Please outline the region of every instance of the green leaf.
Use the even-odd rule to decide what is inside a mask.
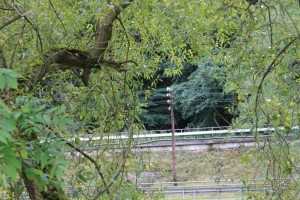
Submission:
[[[26,176],[29,180],[33,180],[35,176],[34,169],[32,168],[26,168],[25,171]]]
[[[3,172],[10,178],[14,181],[16,180],[17,172],[15,168],[11,166],[7,165],[3,168]]]
[[[62,189],[62,187],[60,183],[56,181],[51,181],[51,185],[57,189]]]
[[[0,68],[0,74],[9,74],[13,72],[13,71],[7,68]]]
[[[66,166],[70,165],[68,164],[70,163],[65,160],[59,159],[55,159],[55,161],[56,163],[61,164]]]
[[[49,183],[49,181],[46,175],[44,174],[40,174],[39,177],[45,185]]]
[[[6,146],[8,143],[8,142],[6,138],[2,136],[1,132],[2,134],[3,132],[4,131],[0,132],[1,136],[0,134],[0,142],[4,143]]]
[[[21,162],[17,159],[14,157],[9,156],[5,156],[2,158],[2,162],[3,162],[8,166],[12,168],[19,169],[20,171],[21,167]]]
[[[41,155],[41,151],[35,151],[33,155],[35,161],[39,162],[40,160]]]
[[[4,130],[8,131],[9,132],[14,131],[16,128],[16,121],[10,118],[6,118],[5,120],[4,118],[1,124],[3,124],[1,128]]]
[[[5,74],[15,78],[23,78],[23,76],[19,73],[7,68],[0,68],[0,75],[3,74]]]
[[[42,154],[40,159],[41,165],[42,170],[47,164],[47,163],[49,156],[47,154],[43,153]]]
[[[59,168],[57,168],[55,172],[55,175],[59,181],[62,177],[62,170]]]
[[[31,110],[30,105],[25,105],[27,106],[24,106],[22,110],[24,114],[25,113],[29,113]]]
[[[39,176],[37,179],[37,183],[39,190],[43,190],[45,185],[43,181]]]
[[[61,122],[59,117],[56,116],[52,118],[54,119],[52,120],[55,127],[56,126],[57,128],[57,125],[58,127]]]
[[[6,81],[7,86],[13,89],[17,89],[18,87],[18,82],[16,78],[10,77],[9,79],[7,76]]]
[[[21,149],[23,150],[20,150],[20,153],[21,157],[26,159],[27,157],[28,159],[28,154],[26,150],[25,149]]]
[[[36,115],[35,118],[36,120],[35,121],[39,123],[44,123],[44,119],[43,116],[39,115]]]
[[[35,175],[39,175],[43,174],[43,171],[42,170],[34,169],[33,170],[33,171]]]
[[[4,188],[8,188],[9,184],[8,186],[7,177],[4,175],[6,174],[2,174],[1,176],[2,184],[4,187]]]
[[[1,148],[0,153],[6,156],[8,156],[15,157],[16,155],[16,154],[10,147],[6,147],[2,149]],[[2,158],[3,160],[3,157]]]
[[[46,113],[47,114],[51,114],[51,113],[56,111],[57,109],[57,107],[53,107],[53,108],[46,110],[45,114]]]
[[[0,91],[3,91],[4,87],[5,89],[6,77],[5,76],[0,76]]]
[[[49,149],[48,152],[49,155],[54,156],[60,157],[64,154],[59,151],[55,149]]]
[[[16,120],[17,120],[21,117],[23,113],[20,111],[18,111],[13,114],[13,115]]]
[[[50,115],[44,114],[43,116],[44,122],[45,120],[46,125],[50,126],[51,124],[51,119]]]
[[[58,166],[53,166],[50,170],[50,176],[51,178],[54,177],[57,167]]]

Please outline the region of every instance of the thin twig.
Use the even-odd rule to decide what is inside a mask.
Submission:
[[[264,2],[260,2],[264,5],[265,5],[268,11],[269,26],[270,28],[270,42],[272,48],[273,45],[273,34],[272,25],[271,14],[269,6]]]
[[[101,168],[99,164],[94,159],[88,155],[82,150],[78,148],[74,145],[69,142],[66,142],[67,145],[71,147],[71,148],[75,150],[81,154],[86,158],[92,163],[93,163],[97,171],[100,176],[104,186],[107,187],[106,181],[105,181],[103,173],[101,172]],[[64,139],[63,141],[65,141]]]
[[[20,34],[18,36],[17,41],[15,45],[14,51],[13,51],[11,60],[9,68],[12,69],[14,60],[15,60],[15,57],[18,45],[19,45],[20,39],[22,35],[25,28],[25,23],[23,23],[23,26],[22,26]]]
[[[56,16],[59,20],[63,28],[65,33],[63,34],[66,35],[67,33],[67,31],[63,22],[63,21],[59,15],[53,4],[51,0],[49,0],[50,5],[54,12]]]
[[[128,57],[130,49],[130,42],[128,34],[126,29],[123,23],[119,17],[117,17],[117,19],[121,25],[124,31],[126,39],[127,39],[127,49],[126,56],[126,60],[128,60]],[[124,89],[124,94],[126,94],[126,82],[127,74],[125,71],[124,76],[124,86],[123,91]],[[125,97],[125,102],[127,99],[125,95]],[[134,64],[137,66],[137,63]]]
[[[300,33],[299,29],[297,25],[293,19],[290,14],[282,3],[280,1],[281,7],[286,13],[292,22],[293,25],[297,33],[298,37],[299,39],[300,37]]]
[[[294,38],[280,51],[279,52],[275,57],[263,75],[257,88],[257,90],[255,102],[255,111],[256,115],[255,120],[256,120],[255,125],[257,128],[258,118],[258,113],[257,113],[259,97],[262,90],[262,86],[264,81],[267,76],[271,71],[272,69],[278,65],[281,61],[280,62],[276,63],[277,60],[290,46],[292,44],[299,38]],[[281,60],[284,58],[282,56],[282,59]]]
[[[126,60],[128,60],[128,56],[130,49],[130,42],[128,34],[126,29],[123,23],[119,17],[117,17],[117,19],[122,27],[124,31],[126,39],[127,39],[127,49],[126,56]]]
[[[10,11],[14,11],[14,9],[10,8],[0,7],[0,10]]]
[[[18,8],[19,7],[16,7],[14,8],[17,13],[22,17],[24,17],[25,20],[30,24],[37,34],[38,39],[40,47],[41,52],[43,52],[43,45],[41,37],[37,27],[32,23],[26,15],[23,16]]]
[[[130,128],[129,131],[129,136],[128,140],[127,147],[124,151],[123,157],[123,161],[119,169],[115,175],[107,186],[97,193],[92,199],[92,200],[96,200],[109,189],[116,180],[120,175],[123,171],[127,160],[128,155],[131,151],[131,147],[133,140],[133,128]],[[135,110],[133,110],[132,117],[130,121],[128,122],[132,125],[134,123],[135,115]],[[134,102],[134,108],[135,106],[135,100]],[[134,98],[133,92],[132,95]]]

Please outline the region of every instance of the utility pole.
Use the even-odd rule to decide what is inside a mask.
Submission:
[[[169,97],[168,101],[167,99],[168,104],[170,104],[169,111],[170,109],[171,122],[172,140],[172,166],[173,178],[174,186],[177,186],[177,181],[176,164],[175,146],[175,122],[174,117],[173,100],[173,90],[171,88],[167,87],[167,97]]]

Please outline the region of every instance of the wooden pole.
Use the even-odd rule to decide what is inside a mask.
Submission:
[[[173,91],[169,88],[167,88],[168,94],[168,95],[170,98],[168,102],[169,102],[170,106],[171,123],[172,139],[172,166],[173,178],[174,186],[177,186],[177,178],[176,167],[176,163],[175,144],[175,121],[174,117],[173,100]]]

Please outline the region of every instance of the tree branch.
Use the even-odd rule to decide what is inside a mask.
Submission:
[[[14,67],[13,66],[13,62],[14,63],[17,50],[17,48],[19,45],[20,40],[24,32],[25,26],[25,24],[23,20],[23,24],[21,28],[21,31],[17,38],[14,50],[12,54],[11,61],[9,67],[10,68]]]
[[[10,20],[6,22],[0,26],[0,30],[1,30],[7,26],[8,26],[19,19],[26,16],[28,13],[28,11],[27,11],[23,13],[18,15],[19,16],[16,16]]]
[[[0,49],[0,68],[7,68],[7,66],[3,51],[4,50]]]
[[[272,23],[271,14],[270,7],[264,2],[260,2],[264,5],[265,5],[268,11],[269,26],[270,28],[270,44],[272,48],[273,45],[273,34]]]
[[[127,41],[127,49],[126,56],[126,60],[128,60],[128,56],[130,48],[130,42],[128,34],[126,29],[122,21],[118,16],[117,19],[122,27],[124,31]]]
[[[70,142],[66,142],[67,145],[70,146],[70,147],[78,152],[90,161],[95,167],[97,172],[100,176],[103,184],[106,189],[107,185],[107,184],[104,178],[104,176],[102,172],[101,173],[101,169],[100,165],[97,164],[96,160],[95,160],[84,152],[84,151],[76,147],[72,144]],[[66,140],[61,139],[64,141]]]
[[[262,86],[264,81],[267,76],[271,71],[273,68],[277,66],[280,62],[276,63],[277,59],[291,46],[289,45],[293,44],[298,38],[299,37],[292,39],[283,49],[278,52],[278,53],[272,61],[264,73],[261,79],[257,88],[257,91],[255,101],[255,120],[256,120],[255,124],[257,128],[258,118],[258,111],[257,113],[258,106],[259,96],[262,90]],[[282,56],[282,58],[281,61],[283,58]]]
[[[101,66],[105,66],[110,67],[120,72],[124,72],[129,70],[122,66],[126,64],[131,63],[137,66],[138,65],[135,61],[131,60],[122,61],[106,60],[104,59],[100,60],[93,58],[88,57],[88,53],[83,51],[71,49],[60,49],[59,50],[55,50],[49,52],[43,56],[44,62],[37,67],[36,76],[34,81],[31,81],[35,84],[39,82],[47,73],[49,73],[61,70],[63,71],[67,70],[71,70],[75,68],[83,70],[82,75],[80,77],[85,85],[87,85],[88,77],[84,76],[90,73],[91,68],[100,68]]]
[[[0,6],[0,10],[10,11],[14,11],[15,10],[11,8],[1,7]]]
[[[30,24],[37,34],[37,36],[39,43],[40,47],[40,51],[43,52],[43,45],[42,40],[40,34],[38,30],[38,27],[33,24],[29,19],[27,16],[27,15],[22,14],[22,13],[17,6],[13,8],[15,9],[15,11],[20,15],[18,16],[24,17],[25,20]]]
[[[104,19],[97,27],[97,32],[95,37],[94,46],[90,53],[72,49],[62,49],[49,52],[44,56],[45,61],[38,70],[37,75],[33,83],[35,84],[41,80],[47,73],[59,70],[63,70],[75,68],[82,69],[82,74],[80,77],[84,85],[88,85],[90,73],[92,68],[99,68],[103,65],[110,67],[120,72],[127,71],[129,70],[123,67],[123,65],[129,63],[134,63],[137,67],[137,63],[131,60],[126,59],[125,61],[120,62],[112,60],[104,60],[104,54],[111,39],[112,35],[113,23],[118,17],[122,10],[129,6],[134,0],[129,0],[131,1],[124,2],[119,5],[115,5],[112,11],[107,14]],[[39,37],[38,31],[29,20],[28,18],[25,18],[33,27],[36,31]],[[121,21],[119,20],[123,29],[125,28]],[[41,45],[42,50],[42,42]]]
[[[128,2],[124,2],[119,5],[114,5],[114,7],[112,11],[107,14],[104,18],[104,19],[97,27],[96,35],[93,49],[91,53],[91,58],[95,59],[102,60],[104,56],[104,54],[110,41],[111,41],[113,29],[113,24],[122,10],[129,6],[133,1],[134,0],[129,0]],[[83,82],[84,82],[86,86],[88,84],[89,76],[91,72],[90,67],[87,67],[84,71],[82,77]]]
[[[105,51],[112,36],[113,24],[122,10],[129,6],[133,1],[134,0],[131,0],[127,2],[123,2],[123,3],[119,5],[115,5],[113,11],[107,14],[102,23],[98,25],[97,30],[96,36],[95,38],[93,50],[91,56],[93,58],[99,58],[99,59],[103,58],[104,54]]]
[[[56,16],[59,20],[63,28],[65,33],[63,34],[66,35],[67,33],[67,31],[64,24],[62,19],[57,11],[54,6],[51,0],[49,0],[49,3],[54,12]]]
[[[258,94],[261,89],[262,89],[262,85],[266,77],[274,67],[275,65],[276,67],[276,62],[279,57],[288,49],[290,45],[294,43],[297,39],[298,39],[300,38],[295,38],[293,39],[280,51],[279,52],[276,56],[272,61],[263,75],[261,80],[258,86]]]

